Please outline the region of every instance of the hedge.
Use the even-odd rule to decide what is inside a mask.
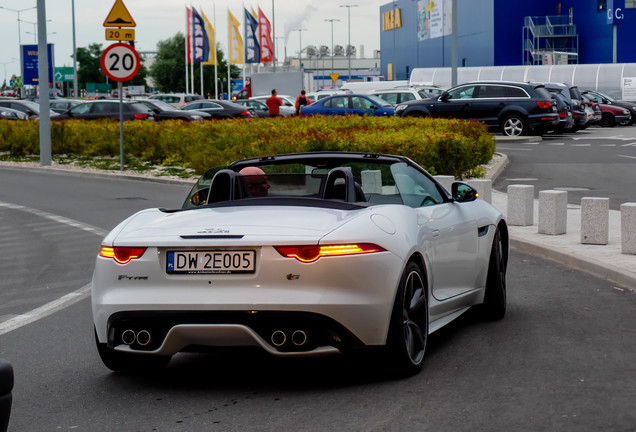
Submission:
[[[494,138],[482,123],[451,119],[379,117],[331,117],[317,116],[284,118],[189,122],[173,121],[152,122],[148,121],[129,121],[124,123],[124,148],[126,156],[135,156],[159,165],[189,167],[199,174],[211,167],[226,165],[233,160],[279,154],[316,151],[346,151],[395,154],[408,156],[433,174],[453,175],[458,178],[462,178],[479,166],[490,161],[496,148]],[[119,122],[106,120],[100,121],[65,120],[51,122],[52,155],[62,155],[91,157],[119,155]],[[39,123],[35,121],[18,121],[0,120],[0,153],[16,156],[39,155]]]

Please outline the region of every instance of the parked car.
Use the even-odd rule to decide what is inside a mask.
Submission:
[[[330,96],[349,93],[348,92],[344,90],[335,89],[333,90],[321,90],[313,92],[307,92],[306,95],[312,102],[313,103],[314,102]]]
[[[180,108],[192,102],[204,99],[201,95],[196,94],[176,93],[159,93],[151,96],[150,95],[150,99],[155,100],[159,100],[169,104],[175,107]]]
[[[181,110],[171,105],[160,100],[152,99],[134,99],[144,105],[151,111],[154,113],[156,121],[167,120],[199,121],[201,120],[210,118],[210,115],[201,111]]]
[[[411,101],[397,105],[395,109],[397,116],[423,116],[453,118],[478,120],[483,122],[493,129],[500,129],[504,135],[511,136],[527,135],[531,132],[538,133],[545,133],[553,130],[559,125],[559,116],[556,109],[556,103],[543,85],[518,82],[494,81],[483,81],[463,84],[450,89],[437,98]]]
[[[291,107],[294,111],[295,112],[295,97],[294,97],[287,95],[277,95],[278,97],[282,99],[283,103],[282,107]],[[265,102],[272,95],[259,95],[261,96],[256,96],[250,97],[250,100],[255,100]]]
[[[299,114],[305,116],[314,115],[356,115],[389,116],[394,114],[394,109],[392,105],[384,100],[374,95],[362,94],[345,94],[327,97],[309,105],[302,106]]]
[[[81,103],[85,102],[85,100],[81,100],[65,99],[58,98],[54,99],[50,99],[49,103],[50,105],[50,109],[55,112],[60,113],[64,112],[77,105]]]
[[[600,104],[613,105],[628,109],[630,111],[631,119],[629,123],[631,126],[636,120],[636,101],[617,100],[601,92],[588,90],[586,90],[581,92],[583,96],[587,96],[595,101]]]
[[[262,157],[234,162],[227,167],[208,170],[191,189],[181,209],[145,209],[129,217],[103,239],[95,264],[91,294],[96,347],[105,366],[117,372],[135,372],[164,367],[176,353],[186,350],[251,347],[279,357],[312,357],[357,352],[373,355],[379,348],[389,356],[393,372],[405,375],[417,373],[423,365],[428,336],[471,308],[486,320],[502,319],[506,310],[506,274],[509,247],[507,225],[501,212],[478,196],[471,186],[456,181],[449,194],[428,172],[404,156],[339,152],[320,152]]]
[[[389,89],[375,90],[369,93],[382,99],[394,106],[404,102],[414,100],[429,99],[436,96],[434,94],[426,92],[425,90],[419,90],[415,88],[396,88],[394,89]]]
[[[65,112],[60,114],[55,118],[60,120],[71,119],[95,120],[98,119],[108,119],[119,120],[120,116],[120,102],[117,100],[90,100],[77,105]],[[124,121],[139,120],[155,120],[154,113],[147,108],[144,104],[136,101],[124,100],[122,103],[122,112]]]
[[[559,125],[555,128],[554,132],[556,133],[571,132],[574,126],[574,120],[572,116],[571,104],[567,98],[561,93],[553,94],[553,96],[556,103],[557,111],[559,115]]]
[[[40,105],[34,102],[26,100],[0,100],[0,107],[4,107],[9,108],[20,111],[26,114],[29,119],[38,119],[40,115]],[[58,116],[58,113],[49,110],[49,114],[51,118]]]
[[[10,108],[4,107],[0,107],[0,119],[13,120],[28,120],[28,117],[29,118],[27,114],[21,111]]]
[[[574,120],[574,127],[571,129],[574,131],[586,128],[592,124],[593,114],[592,110],[586,112],[586,107],[582,96],[578,87],[562,83],[552,82],[541,82],[532,84],[543,84],[547,90],[552,93],[561,93],[567,98],[570,103]]]
[[[599,124],[603,127],[613,127],[618,124],[623,125],[629,125],[632,121],[630,111],[624,107],[610,104],[598,103],[597,105],[601,113],[601,118]],[[590,94],[584,94],[583,97],[587,99],[591,102],[596,100]]]
[[[14,384],[14,373],[12,364],[4,359],[0,358],[0,432],[7,432],[10,418],[12,402],[12,392]]]
[[[269,117],[269,111],[267,106],[264,101],[253,99],[239,99],[233,101],[234,103],[253,109],[256,114],[260,117]],[[280,110],[280,115],[286,117],[291,116],[295,114],[295,110],[285,105],[284,105],[279,108]]]
[[[221,100],[205,100],[192,102],[180,108],[183,110],[188,111],[193,110],[205,112],[211,116],[210,119],[250,118],[258,117],[257,116],[253,109],[242,106],[231,101]]]

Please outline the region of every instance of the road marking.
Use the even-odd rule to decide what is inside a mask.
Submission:
[[[90,283],[77,290],[67,294],[42,306],[32,310],[24,314],[16,316],[4,322],[0,323],[0,336],[10,332],[31,323],[37,321],[74,304],[88,297],[91,291],[91,285]]]
[[[20,315],[14,317],[0,323],[0,335],[2,335],[39,320],[76,303],[82,300],[90,295],[91,287],[90,283],[74,291],[67,294],[42,306]],[[75,220],[36,209],[0,201],[0,207],[3,207],[26,212],[66,225],[87,231],[102,237],[106,235],[108,231]]]
[[[533,151],[533,149],[525,148],[513,148],[499,147],[496,149],[501,150],[508,150],[529,151]]]
[[[636,156],[620,155],[618,155],[618,157],[622,157],[627,158],[636,159]]]
[[[588,143],[586,144],[572,144],[573,147],[588,147],[592,145]]]
[[[613,140],[630,141],[634,139],[633,137],[613,136],[611,137],[573,137],[570,139],[575,140]]]
[[[554,143],[548,143],[548,145],[555,146],[562,146],[566,143],[560,142],[556,142]]]
[[[600,147],[615,147],[618,145],[614,144],[601,144]]]
[[[636,142],[633,142],[628,144],[624,144],[621,146],[625,147],[636,146]]]
[[[536,178],[505,178],[506,181],[537,181],[540,179]]]
[[[521,144],[528,145],[537,145],[541,143],[539,142],[525,142],[527,143],[523,143]]]

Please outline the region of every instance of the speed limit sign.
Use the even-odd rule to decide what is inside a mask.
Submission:
[[[140,58],[137,52],[131,45],[124,43],[115,43],[105,49],[101,57],[101,63],[102,69],[107,76],[113,80],[122,82],[130,80],[137,74],[140,67]]]

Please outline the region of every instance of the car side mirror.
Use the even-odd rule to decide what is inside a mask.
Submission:
[[[478,196],[477,190],[467,184],[459,182],[454,182],[452,185],[452,196],[454,201],[461,202],[467,202],[476,200]]]
[[[450,94],[448,92],[444,91],[440,96],[440,100],[445,102],[449,100],[450,96]]]
[[[195,206],[200,206],[206,204],[207,198],[209,194],[209,188],[205,188],[200,190],[193,194],[190,198],[190,202]]]

